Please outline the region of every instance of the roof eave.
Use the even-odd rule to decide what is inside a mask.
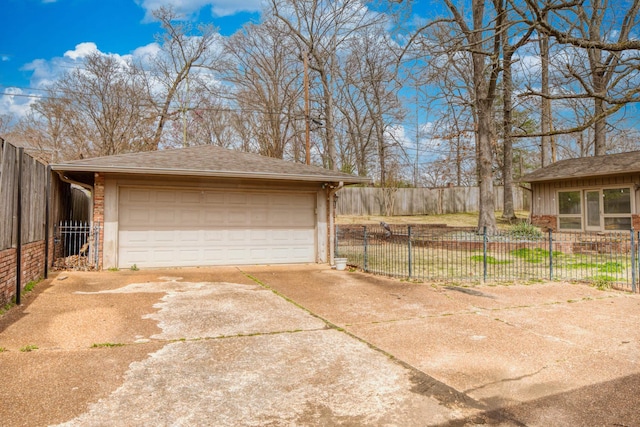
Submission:
[[[640,173],[640,170],[630,170],[622,172],[613,172],[597,174],[592,173],[590,174],[576,174],[567,176],[555,177],[546,177],[534,178],[532,179],[525,176],[518,180],[518,182],[536,183],[541,182],[550,182],[566,180],[585,179],[599,177],[609,177],[622,175],[626,175],[636,173]]]
[[[71,172],[96,172],[130,174],[148,174],[174,176],[192,176],[226,178],[263,179],[314,182],[342,182],[345,184],[367,184],[372,182],[370,178],[353,176],[318,175],[308,174],[285,174],[265,172],[212,171],[208,170],[175,169],[157,168],[143,168],[109,167],[99,166],[93,167],[65,164],[55,164],[50,166],[54,171]]]

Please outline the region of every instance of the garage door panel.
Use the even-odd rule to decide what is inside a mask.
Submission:
[[[203,233],[203,238],[205,242],[219,244],[219,243],[224,241],[224,234],[223,230],[205,230]]]
[[[245,206],[249,204],[248,197],[249,199],[249,195],[244,193],[230,193],[227,192],[223,193],[226,205],[230,206],[231,205],[238,205]]]
[[[190,209],[184,208],[179,211],[179,219],[182,223],[195,225],[200,223],[201,217],[201,211],[197,209]]]
[[[160,203],[175,204],[176,202],[177,195],[176,191],[161,190],[157,191],[156,191],[154,195],[153,200]]]
[[[174,208],[167,208],[166,210],[158,211],[153,211],[153,219],[150,221],[154,224],[161,225],[167,226],[165,225],[170,225],[175,224],[177,219],[176,214]],[[145,224],[146,226],[149,222]]]
[[[315,194],[293,194],[212,190],[177,190],[131,188],[123,187],[120,191],[119,222],[119,267],[125,267],[135,264],[142,267],[185,266],[305,262],[315,262]]]
[[[179,198],[180,202],[183,204],[195,204],[200,205],[201,203],[201,193],[196,191],[185,191],[180,193]]]

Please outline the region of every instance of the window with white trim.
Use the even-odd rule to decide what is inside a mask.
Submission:
[[[631,229],[632,223],[631,215],[633,207],[632,192],[630,187],[606,188],[601,187],[578,190],[559,191],[557,195],[558,211],[558,229],[565,230],[610,231],[627,230]]]
[[[562,191],[558,192],[558,228],[562,230],[582,230],[582,213],[581,190],[575,190],[573,191]]]
[[[614,189],[603,189],[602,192],[603,207],[602,211],[604,227],[605,230],[630,230],[632,225],[631,216],[631,188],[616,188]]]

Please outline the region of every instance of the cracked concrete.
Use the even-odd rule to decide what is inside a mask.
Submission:
[[[640,333],[636,323],[640,296],[555,282],[528,285],[466,287],[412,283],[330,269],[323,265],[289,266],[70,273],[64,282],[54,278],[40,285],[24,304],[0,319],[0,372],[6,386],[0,390],[0,422],[7,426],[65,425],[69,426],[190,425],[288,425],[459,426],[640,425],[635,396],[640,392]],[[27,353],[19,350],[29,343],[39,348]]]

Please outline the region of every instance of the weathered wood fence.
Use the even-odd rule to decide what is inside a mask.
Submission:
[[[346,187],[338,191],[337,215],[386,215],[390,216],[413,215],[427,215],[472,212],[478,212],[479,192],[478,187],[413,188]],[[514,190],[514,210],[530,210],[530,192],[517,186]],[[494,193],[496,204],[496,210],[503,210],[503,186],[494,186]]]
[[[47,166],[28,154],[22,149],[0,138],[0,307],[14,299],[20,304],[20,292],[28,282],[45,277],[47,273],[47,264],[51,262],[51,252],[53,245],[50,238],[53,228],[47,219],[48,214],[53,220],[67,216],[70,185],[61,181],[56,177],[51,176]]]

